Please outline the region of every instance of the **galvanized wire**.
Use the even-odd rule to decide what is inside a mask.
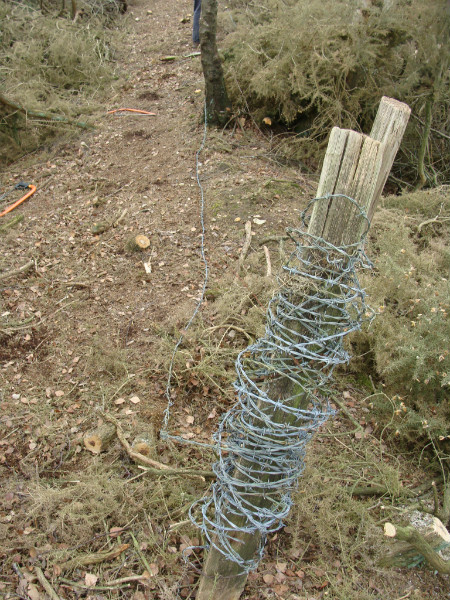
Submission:
[[[206,101],[204,104],[204,127],[202,141],[196,153],[195,164],[196,180],[200,195],[200,202],[199,211],[201,231],[200,238],[200,255],[203,266],[203,280],[201,292],[191,316],[184,327],[184,332],[179,337],[174,347],[169,366],[165,395],[167,402],[167,406],[164,412],[164,416],[160,434],[161,439],[169,439],[182,442],[186,442],[186,440],[180,436],[174,436],[169,433],[169,428],[170,410],[173,404],[172,393],[172,381],[175,358],[179,348],[183,341],[186,333],[191,326],[203,303],[208,282],[209,270],[206,254],[205,241],[206,228],[205,227],[205,202],[204,191],[200,177],[200,156],[205,145],[207,130],[207,120]],[[204,444],[198,444],[203,446]]]
[[[369,226],[367,218],[361,209],[359,217],[368,223],[363,239],[356,244],[337,247],[307,232],[304,214],[305,229],[289,229],[288,233],[295,247],[279,279],[279,290],[269,303],[265,336],[240,353],[236,361],[237,380],[234,385],[237,397],[237,405],[225,414],[214,437],[214,445],[220,459],[212,466],[217,478],[209,494],[193,505],[190,512],[191,519],[202,531],[207,541],[228,559],[237,563],[243,573],[255,569],[262,555],[267,535],[281,528],[292,504],[292,493],[303,470],[306,445],[314,434],[332,413],[326,387],[335,366],[348,362],[350,357],[343,345],[344,337],[360,328],[363,321],[372,318],[374,313],[366,306],[365,295],[358,282],[357,270],[370,266],[363,250],[362,242]],[[242,541],[250,536],[259,541],[253,557],[242,558],[241,551]],[[334,201],[357,203],[346,195],[333,196]],[[331,196],[314,199],[311,204],[329,200]]]
[[[352,198],[339,194],[312,199],[302,216],[302,228],[287,230],[294,248],[279,277],[279,289],[268,305],[265,335],[238,355],[236,362],[236,405],[222,417],[211,445],[169,433],[169,422],[173,400],[171,392],[175,357],[184,338],[183,333],[175,344],[170,363],[165,394],[167,401],[160,438],[213,449],[219,457],[213,467],[216,481],[207,495],[192,505],[189,513],[192,521],[203,533],[207,543],[239,566],[242,573],[255,569],[262,556],[267,535],[281,528],[292,505],[292,494],[303,470],[307,443],[333,412],[328,401],[327,385],[336,366],[349,362],[350,356],[343,346],[344,337],[359,329],[365,320],[371,320],[375,314],[366,305],[364,292],[359,285],[357,270],[371,267],[362,247],[370,224],[366,214]],[[357,208],[363,232],[358,243],[338,247],[307,232],[307,220],[313,204],[330,200],[351,203]],[[204,279],[200,297],[185,327],[185,333],[192,324],[203,303],[208,279],[208,266],[205,253],[205,200],[199,174],[199,157],[206,141],[206,104],[203,141],[196,155],[196,178],[200,190],[201,256],[204,266]],[[242,558],[242,545],[249,536],[256,540],[256,549],[251,558]]]

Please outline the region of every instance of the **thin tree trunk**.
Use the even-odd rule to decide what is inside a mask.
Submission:
[[[208,125],[225,125],[231,117],[231,105],[226,90],[221,61],[218,52],[216,40],[217,18],[217,0],[202,0],[200,28],[201,59],[205,82],[205,91],[206,111],[207,121]]]

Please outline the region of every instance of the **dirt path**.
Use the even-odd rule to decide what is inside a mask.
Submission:
[[[98,407],[115,414],[130,431],[158,430],[165,405],[164,391],[167,374],[167,352],[159,358],[161,342],[175,326],[181,330],[195,305],[203,284],[204,270],[200,255],[201,229],[195,155],[205,134],[202,123],[203,83],[199,57],[192,55],[191,24],[180,21],[192,11],[190,0],[168,3],[135,1],[129,8],[130,23],[125,46],[118,54],[118,63],[128,78],[120,94],[115,94],[98,118],[96,131],[52,149],[31,165],[26,159],[16,162],[6,174],[10,182],[33,181],[39,191],[19,209],[25,221],[2,239],[1,273],[7,273],[33,260],[35,265],[19,275],[1,280],[2,324],[0,350],[1,420],[0,473],[4,486],[0,532],[5,592],[30,593],[17,571],[30,563],[58,565],[75,548],[98,550],[104,544],[99,531],[135,522],[135,535],[152,538],[143,515],[152,513],[156,547],[170,545],[172,554],[151,564],[162,577],[148,597],[170,598],[163,582],[178,588],[184,577],[178,550],[198,539],[161,532],[160,520],[171,522],[185,516],[186,503],[199,497],[206,487],[188,480],[181,494],[178,481],[158,483],[158,493],[148,493],[141,479],[124,489],[123,482],[131,478],[129,459],[124,466],[119,443],[112,454],[97,459],[84,450],[82,437],[99,423]],[[267,158],[267,141],[247,128],[243,119],[234,132],[209,131],[198,167],[205,191],[206,246],[212,286],[228,272],[234,275],[244,236],[244,223],[248,219],[258,218],[257,237],[283,232],[301,208],[297,199],[312,188],[298,173]],[[209,438],[228,400],[217,398],[217,386],[200,384],[193,376],[170,424],[186,432],[191,423],[185,416],[195,414],[195,426],[185,435]],[[203,459],[197,451],[162,448],[158,459],[179,466],[194,465]],[[127,241],[140,233],[150,238],[150,248],[142,253],[127,251]],[[106,115],[106,111],[124,107],[153,111],[157,116],[137,116],[130,113]],[[255,242],[254,249],[263,277],[266,265],[263,252]],[[76,597],[76,585],[59,589],[63,597]],[[194,580],[188,578],[183,598],[192,593]],[[230,339],[226,344],[242,346],[248,339]],[[142,565],[133,565],[129,573],[142,572]],[[160,59],[169,55],[178,57],[170,62]],[[202,466],[208,468],[212,458],[208,456]]]

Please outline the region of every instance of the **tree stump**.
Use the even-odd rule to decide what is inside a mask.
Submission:
[[[139,252],[149,248],[150,244],[150,240],[146,235],[139,234],[127,240],[126,246],[126,250],[130,252]]]
[[[97,455],[106,450],[116,435],[116,431],[115,426],[109,423],[105,423],[100,426],[94,431],[84,437],[84,444],[87,450]]]

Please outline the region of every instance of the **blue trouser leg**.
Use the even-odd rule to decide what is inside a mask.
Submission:
[[[200,23],[201,5],[201,0],[194,0],[194,4],[193,27],[193,33],[192,37],[194,43],[199,43],[200,41],[199,30]]]

